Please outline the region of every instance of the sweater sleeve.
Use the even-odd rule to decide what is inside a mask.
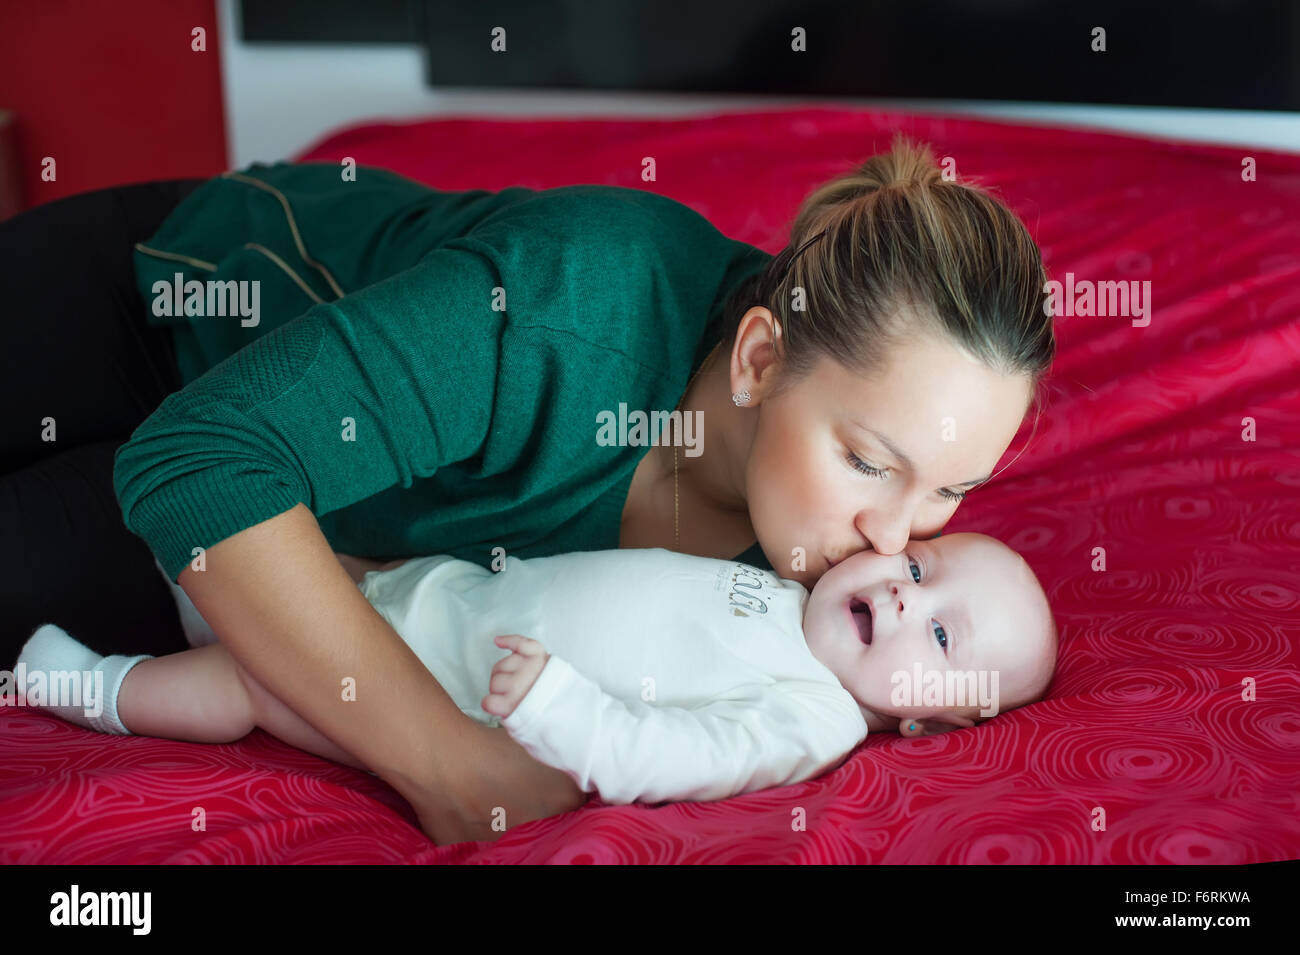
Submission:
[[[607,803],[716,800],[813,778],[841,761],[867,734],[819,684],[793,681],[743,687],[739,696],[711,701],[697,708],[654,705],[612,697],[561,658],[552,654],[534,686],[502,724],[533,758],[566,772],[584,792],[595,792]]]
[[[331,303],[321,304],[242,348],[166,399],[115,454],[114,483],[126,526],[146,541],[173,582],[196,552],[304,502],[317,516],[337,510],[398,484],[407,487],[448,463],[474,456],[484,443],[491,421],[504,313],[493,305],[501,280],[492,259],[465,242],[433,250],[415,266]]]

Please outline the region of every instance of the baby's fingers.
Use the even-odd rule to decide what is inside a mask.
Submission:
[[[537,657],[545,653],[545,649],[540,642],[519,634],[510,634],[495,637],[494,642],[499,646],[511,649],[514,653],[528,657]]]
[[[504,697],[512,695],[517,689],[519,680],[515,673],[498,672],[494,670],[489,681],[489,694]]]
[[[496,661],[493,665],[492,670],[492,674],[513,674],[519,671],[524,664],[525,660],[513,652],[511,654]]]

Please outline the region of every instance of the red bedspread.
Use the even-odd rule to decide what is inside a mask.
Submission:
[[[589,805],[561,817],[521,825],[494,842],[434,848],[398,795],[375,777],[300,752],[259,731],[236,744],[216,746],[98,735],[36,711],[0,708],[0,861],[9,863],[342,862],[968,862],[1241,863],[1300,858],[1300,368],[1300,154],[1151,141],[1119,135],[880,111],[797,109],[679,120],[442,121],[369,125],[340,132],[298,158],[380,165],[443,189],[606,183],[656,190],[693,206],[731,235],[776,253],[784,244],[783,228],[807,189],[887,146],[896,127],[930,142],[958,171],[999,188],[1039,240],[1053,279],[1150,281],[1153,312],[1146,328],[1125,317],[1061,316],[1049,404],[1031,441],[1028,422],[1001,463],[1023,456],[961,508],[945,530],[989,532],[1021,551],[1044,581],[1061,625],[1063,654],[1050,698],[974,729],[927,738],[870,737],[841,768],[816,781],[720,802],[647,808]],[[639,179],[644,156],[656,159],[658,182]],[[1257,163],[1256,181],[1242,181],[1244,158]],[[1095,572],[1096,548],[1104,548],[1107,569]],[[201,807],[207,829],[191,825]]]

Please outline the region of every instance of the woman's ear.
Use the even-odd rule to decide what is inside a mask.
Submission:
[[[780,321],[764,306],[754,306],[742,318],[737,330],[730,371],[732,391],[749,390],[754,397],[753,405],[760,403],[764,386],[770,386],[775,379],[777,368],[777,355],[774,344],[782,335]]]

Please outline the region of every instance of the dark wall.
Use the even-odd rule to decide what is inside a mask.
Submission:
[[[791,95],[912,97],[1281,110],[1300,110],[1300,3],[1295,0],[1185,0],[1159,4],[1120,0],[1094,0],[1086,4],[1048,0],[707,0],[674,4],[656,0],[389,0],[242,0],[244,36],[250,42],[421,42],[427,47],[427,82],[441,87],[724,91]],[[507,53],[490,50],[492,28],[506,29]],[[805,28],[808,52],[791,51],[791,30]],[[1106,52],[1092,50],[1094,27],[1106,30]]]

